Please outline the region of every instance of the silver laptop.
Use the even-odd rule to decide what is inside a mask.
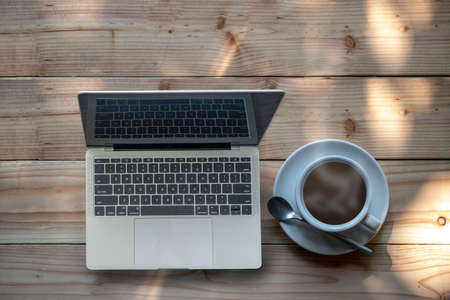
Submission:
[[[78,96],[87,148],[86,158],[86,264],[89,269],[223,269],[259,268],[261,264],[261,245],[259,179],[259,157],[257,147],[273,116],[284,94],[282,90],[234,90],[230,91],[168,91],[80,92]]]

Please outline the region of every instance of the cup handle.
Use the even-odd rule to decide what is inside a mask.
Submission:
[[[370,214],[369,214],[363,219],[362,224],[366,227],[372,231],[376,231],[377,229],[381,223],[381,221],[376,217]]]

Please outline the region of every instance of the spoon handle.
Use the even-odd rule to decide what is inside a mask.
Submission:
[[[373,252],[373,250],[357,242],[352,239],[345,237],[335,233],[325,232],[323,230],[323,232],[333,236],[343,241],[357,249],[367,254],[372,254]],[[309,225],[305,220],[300,217],[296,215],[292,218],[294,219],[301,222],[305,223]]]
[[[357,242],[352,239],[345,237],[342,236],[337,234],[333,234],[333,236],[334,236],[349,244],[363,252],[367,254],[372,254],[373,252],[373,250]]]

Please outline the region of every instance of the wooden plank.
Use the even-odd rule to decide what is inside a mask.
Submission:
[[[186,89],[217,89],[280,88],[285,90],[287,94],[260,146],[261,159],[284,159],[294,150],[308,142],[324,138],[336,138],[348,140],[364,147],[377,158],[450,158],[450,78],[302,78],[189,78],[34,78],[0,79],[0,128],[10,128],[0,133],[0,139],[9,142],[0,144],[0,160],[30,159],[59,160],[82,160],[85,152],[84,141],[76,98],[76,93],[81,90]]]
[[[84,208],[85,190],[84,163],[75,161],[39,162],[0,162],[0,243],[84,243]],[[380,161],[387,176],[390,187],[391,202],[388,217],[382,230],[371,243],[380,244],[408,244],[415,243],[450,244],[450,198],[450,160],[445,161]],[[272,193],[273,182],[280,166],[281,161],[261,161],[261,170],[262,243],[291,243],[283,233],[278,224],[269,214],[266,209],[266,202]],[[443,226],[438,223],[438,218],[447,223]]]
[[[321,256],[310,253],[294,245],[263,245],[263,268],[256,270],[187,270],[131,271],[126,272],[108,271],[95,272],[87,270],[85,266],[85,247],[81,245],[1,245],[0,250],[0,294],[9,299],[34,299],[38,297],[48,299],[77,299],[81,297],[89,299],[118,299],[122,297],[137,299],[280,299],[288,300],[309,299],[410,299],[414,298],[429,299],[446,299],[450,292],[450,270],[449,261],[450,245],[379,245],[374,247],[375,255],[367,256],[355,253],[339,257]]]
[[[0,1],[0,76],[193,76],[275,75],[280,76],[319,75],[349,75],[450,74],[449,32],[450,6],[448,1],[401,0],[393,2],[370,0],[333,1],[329,0],[305,1],[204,1],[185,3],[181,1],[162,2],[132,1],[22,1]]]

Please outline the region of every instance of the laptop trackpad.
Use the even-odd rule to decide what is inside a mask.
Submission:
[[[207,267],[212,265],[212,228],[211,219],[206,219],[202,218],[196,219],[191,218],[187,219],[135,219],[135,264],[138,266],[144,266],[158,268],[174,268]]]

